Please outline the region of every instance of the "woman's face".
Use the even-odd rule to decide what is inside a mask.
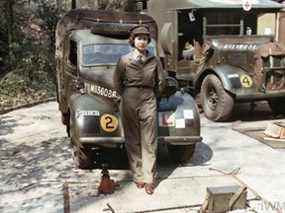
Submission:
[[[134,45],[139,51],[143,51],[146,50],[146,49],[148,45],[148,36],[143,34],[139,35],[137,35],[134,40]]]

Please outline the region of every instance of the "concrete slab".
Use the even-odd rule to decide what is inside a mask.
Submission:
[[[163,212],[197,212],[197,208],[190,207],[193,205],[201,204],[205,196],[207,186],[217,186],[238,183],[236,179],[229,176],[225,176],[209,168],[216,168],[226,172],[240,169],[237,175],[241,180],[280,210],[279,212],[285,212],[285,159],[284,150],[275,150],[253,139],[234,131],[232,127],[251,127],[255,128],[270,122],[274,118],[268,117],[255,121],[247,118],[239,122],[215,123],[208,120],[201,116],[203,143],[199,144],[192,160],[189,164],[177,167],[170,164],[169,159],[163,158],[160,167],[159,176],[163,179],[153,196],[148,196],[142,190],[138,190],[131,182],[131,173],[127,170],[111,170],[111,177],[121,183],[121,189],[111,195],[96,197],[96,189],[100,180],[100,170],[87,171],[75,170],[70,153],[69,140],[66,136],[64,127],[60,122],[60,116],[55,101],[30,108],[19,110],[0,116],[0,212],[63,212],[62,185],[64,181],[72,182],[70,186],[71,212],[103,212],[108,202],[117,212],[129,212],[145,210],[163,209]],[[250,205],[255,212],[269,213],[274,211],[264,202],[251,200]],[[32,182],[34,187],[23,190],[24,186],[29,186]],[[251,192],[248,199],[255,198]],[[185,208],[172,209],[181,206]]]
[[[208,142],[209,146],[214,149],[214,155],[210,162],[215,167],[227,171],[237,168],[241,169],[238,176],[246,183],[257,191],[261,195],[268,200],[283,202],[285,201],[285,190],[281,187],[284,186],[285,164],[284,150],[275,150],[255,140],[237,132],[230,130],[230,124],[226,123],[219,123],[219,129],[213,128],[211,130],[211,134],[205,132],[210,130],[207,128],[202,128],[204,138],[204,142]],[[256,127],[260,126],[260,122],[255,123],[245,123],[245,126]],[[202,123],[204,123],[207,127],[213,125],[212,122],[203,119]],[[267,122],[262,121],[264,125]]]
[[[78,185],[70,185],[71,190],[70,197],[71,212],[82,212],[86,213],[101,212],[106,208],[108,204],[112,206],[116,213],[137,212],[141,211],[142,212],[153,211],[161,209],[166,209],[170,208],[177,211],[181,207],[192,209],[196,206],[203,203],[206,193],[206,186],[220,186],[235,185],[239,183],[231,177],[227,176],[194,177],[171,177],[171,176],[160,183],[151,197],[144,192],[144,189],[138,190],[132,182],[122,182],[120,188],[113,194],[105,196],[106,195],[93,196],[97,194],[95,185],[93,188],[86,189],[86,191],[79,194],[72,193],[72,187],[78,187]],[[174,207],[178,209],[173,209]]]

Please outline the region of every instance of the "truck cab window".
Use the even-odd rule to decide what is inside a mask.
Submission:
[[[178,39],[178,60],[184,59],[185,58],[183,55],[183,51],[186,50],[190,53],[194,48],[195,44],[195,42],[197,42],[201,45],[203,44],[202,21],[203,20],[201,14],[197,12],[199,11],[193,10],[183,10],[178,12],[178,32],[179,30]],[[188,54],[187,58],[191,58],[192,57]]]
[[[209,12],[205,14],[204,19],[204,34],[207,35],[240,35],[243,30],[243,28],[241,20],[241,14],[238,12],[229,12],[225,11],[224,13],[218,12],[212,11],[214,12]]]
[[[275,25],[276,18],[277,18],[275,13],[261,13],[260,15],[259,13],[256,19],[257,19],[257,34],[260,35],[274,35],[276,30],[276,23]]]
[[[244,35],[256,35],[257,33],[257,14],[253,12],[249,15],[245,15],[243,16],[244,22]]]

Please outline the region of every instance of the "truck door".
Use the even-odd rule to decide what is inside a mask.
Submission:
[[[178,44],[177,51],[178,49],[177,56],[177,60],[178,66],[177,71],[177,75],[176,75],[178,79],[192,79],[191,75],[194,75],[201,63],[197,63],[202,52],[203,42],[203,18],[201,12],[197,10],[189,9],[187,10],[178,10],[177,15],[178,13],[177,21],[178,19],[178,31],[177,38]]]
[[[60,103],[62,111],[63,112],[67,112],[68,110],[68,97],[73,93],[75,88],[74,84],[77,77],[77,43],[74,41],[68,36],[67,36],[64,43],[64,48],[63,55],[64,53],[63,64],[62,77],[60,78],[61,92],[61,99]]]
[[[159,41],[163,50],[165,61],[165,66],[166,70],[175,72],[177,68],[177,59],[176,61],[177,55],[177,38],[176,40],[177,34],[177,15],[176,11],[172,10],[164,12],[162,19],[163,23],[160,30],[160,36]]]

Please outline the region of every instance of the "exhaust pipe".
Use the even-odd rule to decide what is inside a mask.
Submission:
[[[147,1],[149,0],[128,0],[128,4],[129,12],[142,12],[147,9]]]

